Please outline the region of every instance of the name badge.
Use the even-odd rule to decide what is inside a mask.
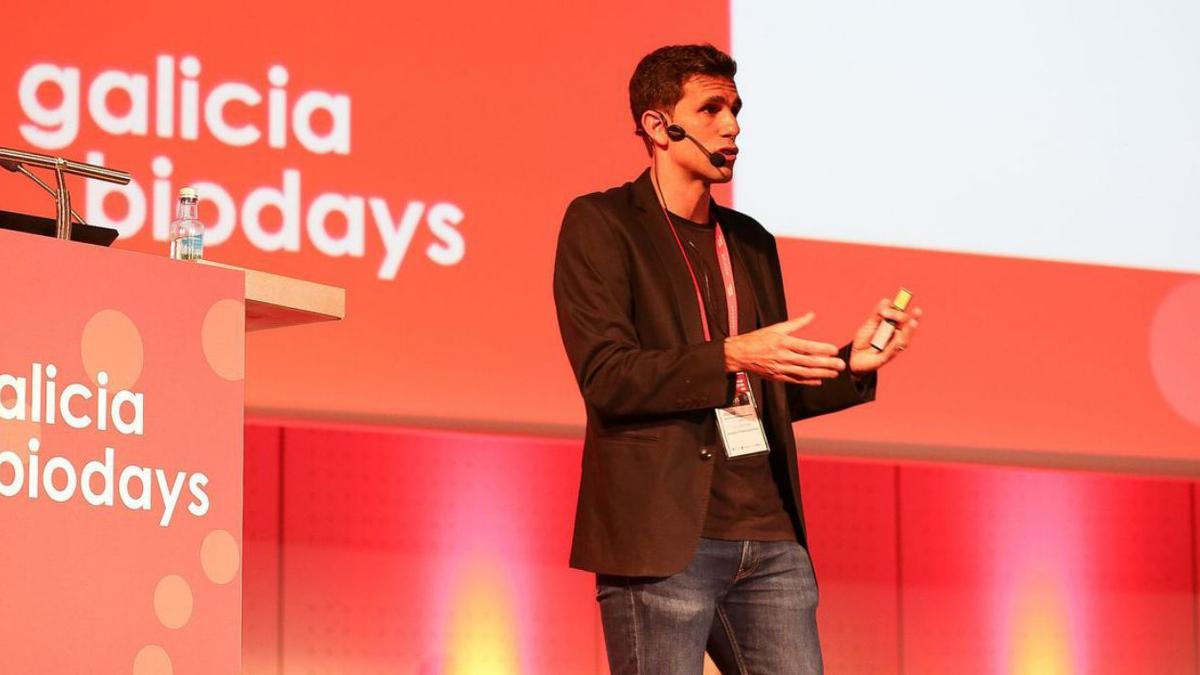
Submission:
[[[744,373],[738,373],[737,392],[731,405],[715,410],[718,427],[727,458],[732,459],[765,453],[769,451],[768,443],[752,390]]]

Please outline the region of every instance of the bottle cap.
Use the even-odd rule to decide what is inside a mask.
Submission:
[[[182,187],[179,191],[179,197],[182,199],[198,199],[198,193],[194,188],[190,187]]]

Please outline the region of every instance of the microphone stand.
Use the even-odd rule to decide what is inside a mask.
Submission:
[[[36,184],[44,191],[48,193],[57,203],[58,197],[58,192],[47,184],[35,174],[29,171],[24,165],[14,162],[6,160],[0,160],[0,167],[15,173],[20,173],[25,176]],[[71,207],[70,213],[75,222],[86,225],[87,224],[81,216]]]
[[[70,241],[72,227],[71,218],[70,195],[66,185],[63,167],[65,160],[60,157],[56,161],[55,170],[57,182],[56,207],[56,238]]]
[[[79,175],[124,185],[130,183],[131,177],[129,173],[100,166],[76,162],[58,157],[20,151],[0,147],[0,166],[10,171],[23,174],[32,180],[54,197],[56,204],[56,239],[71,240],[72,216],[81,223],[87,224],[71,207],[71,201],[65,178],[67,174]],[[50,187],[26,169],[25,164],[52,169],[56,176],[57,191]]]

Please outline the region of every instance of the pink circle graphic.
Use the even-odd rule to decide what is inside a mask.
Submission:
[[[217,529],[208,533],[201,544],[201,559],[202,567],[207,577],[213,582],[221,585],[226,584],[234,580],[240,567],[240,551],[236,538],[226,530]]]
[[[1182,283],[1171,290],[1160,304],[1152,320],[1150,330],[1150,358],[1152,370],[1158,388],[1171,409],[1191,424],[1200,426],[1200,279]]]
[[[213,304],[205,315],[201,331],[201,346],[206,359],[214,373],[225,380],[236,381],[244,379],[244,321],[245,307],[243,301],[232,299],[222,299]]]
[[[99,372],[106,372],[108,390],[113,391],[131,389],[141,375],[144,365],[144,348],[140,332],[134,322],[123,312],[111,308],[95,313],[83,328],[81,339],[81,356],[86,373],[93,383],[97,383]]]
[[[160,645],[147,645],[140,650],[135,657],[132,671],[134,675],[173,675],[173,667],[168,654]]]
[[[194,601],[191,589],[186,580],[177,575],[167,575],[162,578],[156,586],[154,593],[154,606],[156,615],[162,625],[170,629],[178,629],[186,625],[192,614]]]

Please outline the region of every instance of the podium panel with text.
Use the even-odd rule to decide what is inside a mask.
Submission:
[[[0,542],[0,577],[5,581],[0,618],[4,673],[132,673],[139,675],[239,672],[241,652],[242,459],[244,388],[245,280],[240,271],[178,262],[166,258],[0,231]]]

